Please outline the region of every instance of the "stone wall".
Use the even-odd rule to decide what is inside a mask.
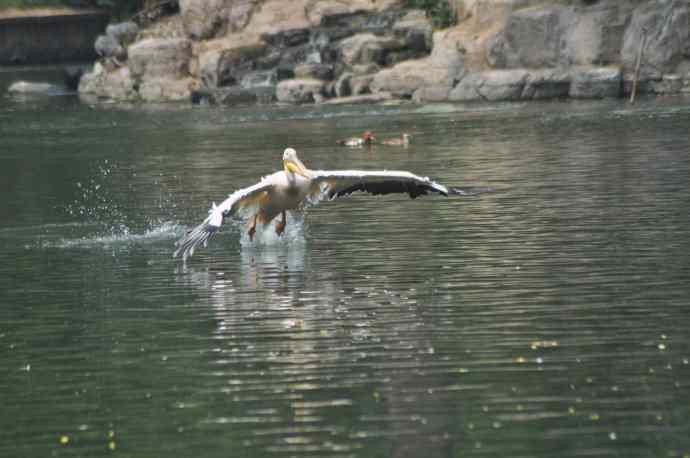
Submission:
[[[43,64],[93,60],[97,57],[94,51],[94,40],[105,29],[108,19],[107,14],[95,11],[88,11],[79,13],[30,16],[0,17],[0,65],[17,64]]]
[[[117,65],[103,66],[86,78],[81,92],[105,98],[153,101],[192,99],[197,102],[236,104],[279,102],[292,103],[346,103],[387,100],[394,98],[413,99],[419,102],[438,101],[526,100],[563,97],[584,98],[619,97],[629,92],[643,31],[647,31],[641,68],[640,91],[663,94],[690,91],[690,0],[454,0],[460,23],[451,29],[433,31],[430,20],[419,10],[405,10],[400,0],[181,0],[179,21],[183,37],[139,41],[120,48]],[[139,71],[140,62],[157,62],[155,71]]]

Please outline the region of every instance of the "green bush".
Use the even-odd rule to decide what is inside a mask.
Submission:
[[[407,0],[407,7],[412,8],[421,9],[425,11],[427,15],[431,20],[435,28],[446,28],[455,24],[457,19],[456,14],[451,5],[449,0]]]

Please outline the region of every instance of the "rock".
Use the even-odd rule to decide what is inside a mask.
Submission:
[[[559,54],[562,38],[561,15],[563,7],[559,6],[549,6],[542,8],[534,8],[515,11],[509,17],[503,32],[497,35],[492,42],[488,51],[488,60],[491,66],[497,68],[539,68],[556,66],[559,60]]]
[[[336,81],[334,87],[334,92],[336,97],[344,97],[352,95],[351,83],[350,85],[353,75],[353,74],[349,72],[344,72]]]
[[[324,82],[316,79],[293,79],[279,82],[276,88],[276,97],[279,102],[284,102],[300,104],[303,103],[313,103],[315,99],[314,94],[321,94],[324,88]]]
[[[191,96],[193,103],[200,104],[207,103],[234,106],[264,104],[275,102],[275,86],[266,86],[258,87],[250,88],[230,87],[211,89],[201,89],[193,92]]]
[[[300,29],[307,29],[311,25],[306,16],[306,4],[308,0],[290,0],[289,5],[287,8],[285,0],[264,0],[252,15],[244,30],[259,34],[275,34],[286,31]]]
[[[542,99],[548,99],[564,97],[568,96],[570,88],[570,76],[567,72],[555,69],[530,71],[525,84],[521,98],[537,100]]]
[[[368,0],[351,0],[347,1],[337,0],[308,0],[305,6],[306,15],[311,25],[322,25],[332,19],[356,13],[369,12],[378,12],[401,6],[405,3],[401,0],[380,0],[376,1]]]
[[[351,93],[353,95],[359,95],[366,94],[371,92],[370,87],[372,82],[374,78],[374,75],[362,75],[358,76],[353,76],[350,81]]]
[[[179,0],[180,13],[185,31],[188,37],[197,40],[208,39],[214,37],[220,30],[222,26],[223,18],[227,16],[227,10],[230,6],[231,2],[226,0]]]
[[[314,51],[314,48],[309,44],[299,46],[286,48],[281,51],[280,60],[278,65],[282,68],[294,70],[296,66],[302,63],[306,63]]]
[[[451,88],[447,86],[426,86],[418,89],[413,93],[412,100],[418,103],[429,102],[443,102],[448,100]]]
[[[482,97],[487,100],[492,101],[520,100],[528,75],[526,70],[497,70],[485,72],[483,75],[484,82],[479,88],[479,92]]]
[[[632,2],[599,2],[589,7],[563,9],[560,21],[564,29],[560,51],[559,62],[563,65],[593,65],[600,66],[613,64],[619,62],[620,49],[625,29],[633,8]]]
[[[479,91],[480,88],[483,83],[483,76],[479,73],[471,73],[462,78],[458,84],[449,92],[448,100],[453,101],[471,101],[482,100],[482,96]]]
[[[139,28],[136,23],[129,21],[120,23],[108,25],[106,29],[106,35],[110,36],[118,43],[125,48],[135,41],[139,32]]]
[[[602,67],[600,68],[576,68],[572,70],[569,96],[573,98],[597,98],[620,97],[622,92],[622,73],[620,68],[612,67]]]
[[[132,101],[138,99],[138,94],[134,87],[134,82],[131,76],[129,68],[123,67],[117,69],[111,72],[106,72],[100,64],[96,63],[92,71],[83,75],[79,84],[79,91],[80,95],[92,96],[119,101]]]
[[[310,30],[306,28],[298,29],[282,30],[274,33],[264,33],[261,37],[269,46],[281,48],[297,46],[302,45],[310,41]]]
[[[495,101],[518,100],[522,97],[523,91],[529,76],[528,72],[524,70],[496,70],[471,74],[463,78],[456,87],[451,90],[447,98],[452,101],[461,101],[484,100]]]
[[[63,81],[67,89],[71,91],[76,91],[78,88],[80,80],[84,73],[84,68],[77,66],[67,66],[63,71]]]
[[[403,41],[405,47],[409,50],[423,53],[427,53],[431,50],[433,35],[433,27],[423,10],[410,10],[400,19],[393,24],[393,32],[395,36]]]
[[[127,55],[125,49],[115,38],[110,35],[99,35],[94,44],[94,49],[99,56],[103,58],[110,58],[125,59]]]
[[[20,94],[37,94],[47,95],[64,92],[64,88],[50,83],[21,81],[17,81],[12,83],[7,90],[9,93]]]
[[[191,78],[176,79],[166,78],[147,78],[139,85],[139,95],[143,101],[152,102],[165,102],[187,100],[190,98],[193,81]]]
[[[262,87],[275,87],[278,81],[276,70],[262,70],[248,73],[243,76],[238,85],[242,88],[248,89]]]
[[[391,51],[401,49],[405,45],[401,40],[393,38],[379,37],[370,33],[361,33],[345,39],[341,41],[338,47],[339,60],[343,62],[346,66],[352,66],[358,64],[368,64],[372,63],[381,64],[385,63],[386,54]]]
[[[130,72],[134,79],[160,78],[177,79],[186,78],[189,74],[189,67],[191,55],[191,42],[186,39],[147,39],[130,46],[128,50]]]
[[[233,33],[245,29],[257,5],[257,0],[234,0],[231,4],[230,8],[227,14],[226,28],[225,33]]]
[[[683,92],[683,79],[678,75],[664,75],[661,80],[657,81],[650,81],[650,88],[651,92],[658,94],[677,94]]]
[[[389,69],[384,69],[376,74],[371,84],[371,92],[389,92],[399,97],[410,97],[417,89],[429,86],[436,87],[441,86],[452,87],[456,80],[461,78],[464,73],[464,59],[462,54],[458,49],[457,42],[443,32],[435,32],[434,37],[434,46],[431,55],[421,59],[403,62]]]
[[[349,69],[353,75],[367,75],[376,73],[380,70],[379,66],[373,63],[369,63],[371,64],[366,64],[354,65]]]
[[[303,78],[313,78],[323,80],[333,80],[333,66],[326,64],[321,64],[303,63],[305,64],[300,64],[295,67],[294,72],[295,77],[300,79]]]
[[[644,28],[648,30],[647,38],[645,44],[640,73],[641,79],[659,79],[664,73],[675,73],[679,64],[690,57],[690,6],[687,1],[677,0],[650,0],[637,7],[634,11],[628,27],[625,31],[620,59],[626,73],[633,73]]]
[[[385,102],[393,99],[393,95],[389,93],[385,92],[377,92],[379,93],[362,95],[344,97],[336,98],[327,100],[322,103],[325,105],[333,105],[356,104],[369,104]]]
[[[222,39],[208,41],[198,48],[198,72],[204,87],[212,88],[239,83],[245,75],[257,69],[259,60],[266,52],[267,44],[254,34],[235,34]]]

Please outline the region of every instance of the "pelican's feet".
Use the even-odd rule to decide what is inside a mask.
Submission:
[[[278,236],[282,236],[283,232],[284,233],[286,225],[287,224],[281,221],[276,224],[276,233]]]

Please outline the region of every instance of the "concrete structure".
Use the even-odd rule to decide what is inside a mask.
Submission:
[[[95,10],[59,10],[51,13],[39,12],[33,15],[31,9],[20,14],[4,14],[0,10],[0,65],[19,64],[41,64],[93,60],[97,57],[94,50],[94,42],[97,36],[105,30],[108,20],[107,13]]]

